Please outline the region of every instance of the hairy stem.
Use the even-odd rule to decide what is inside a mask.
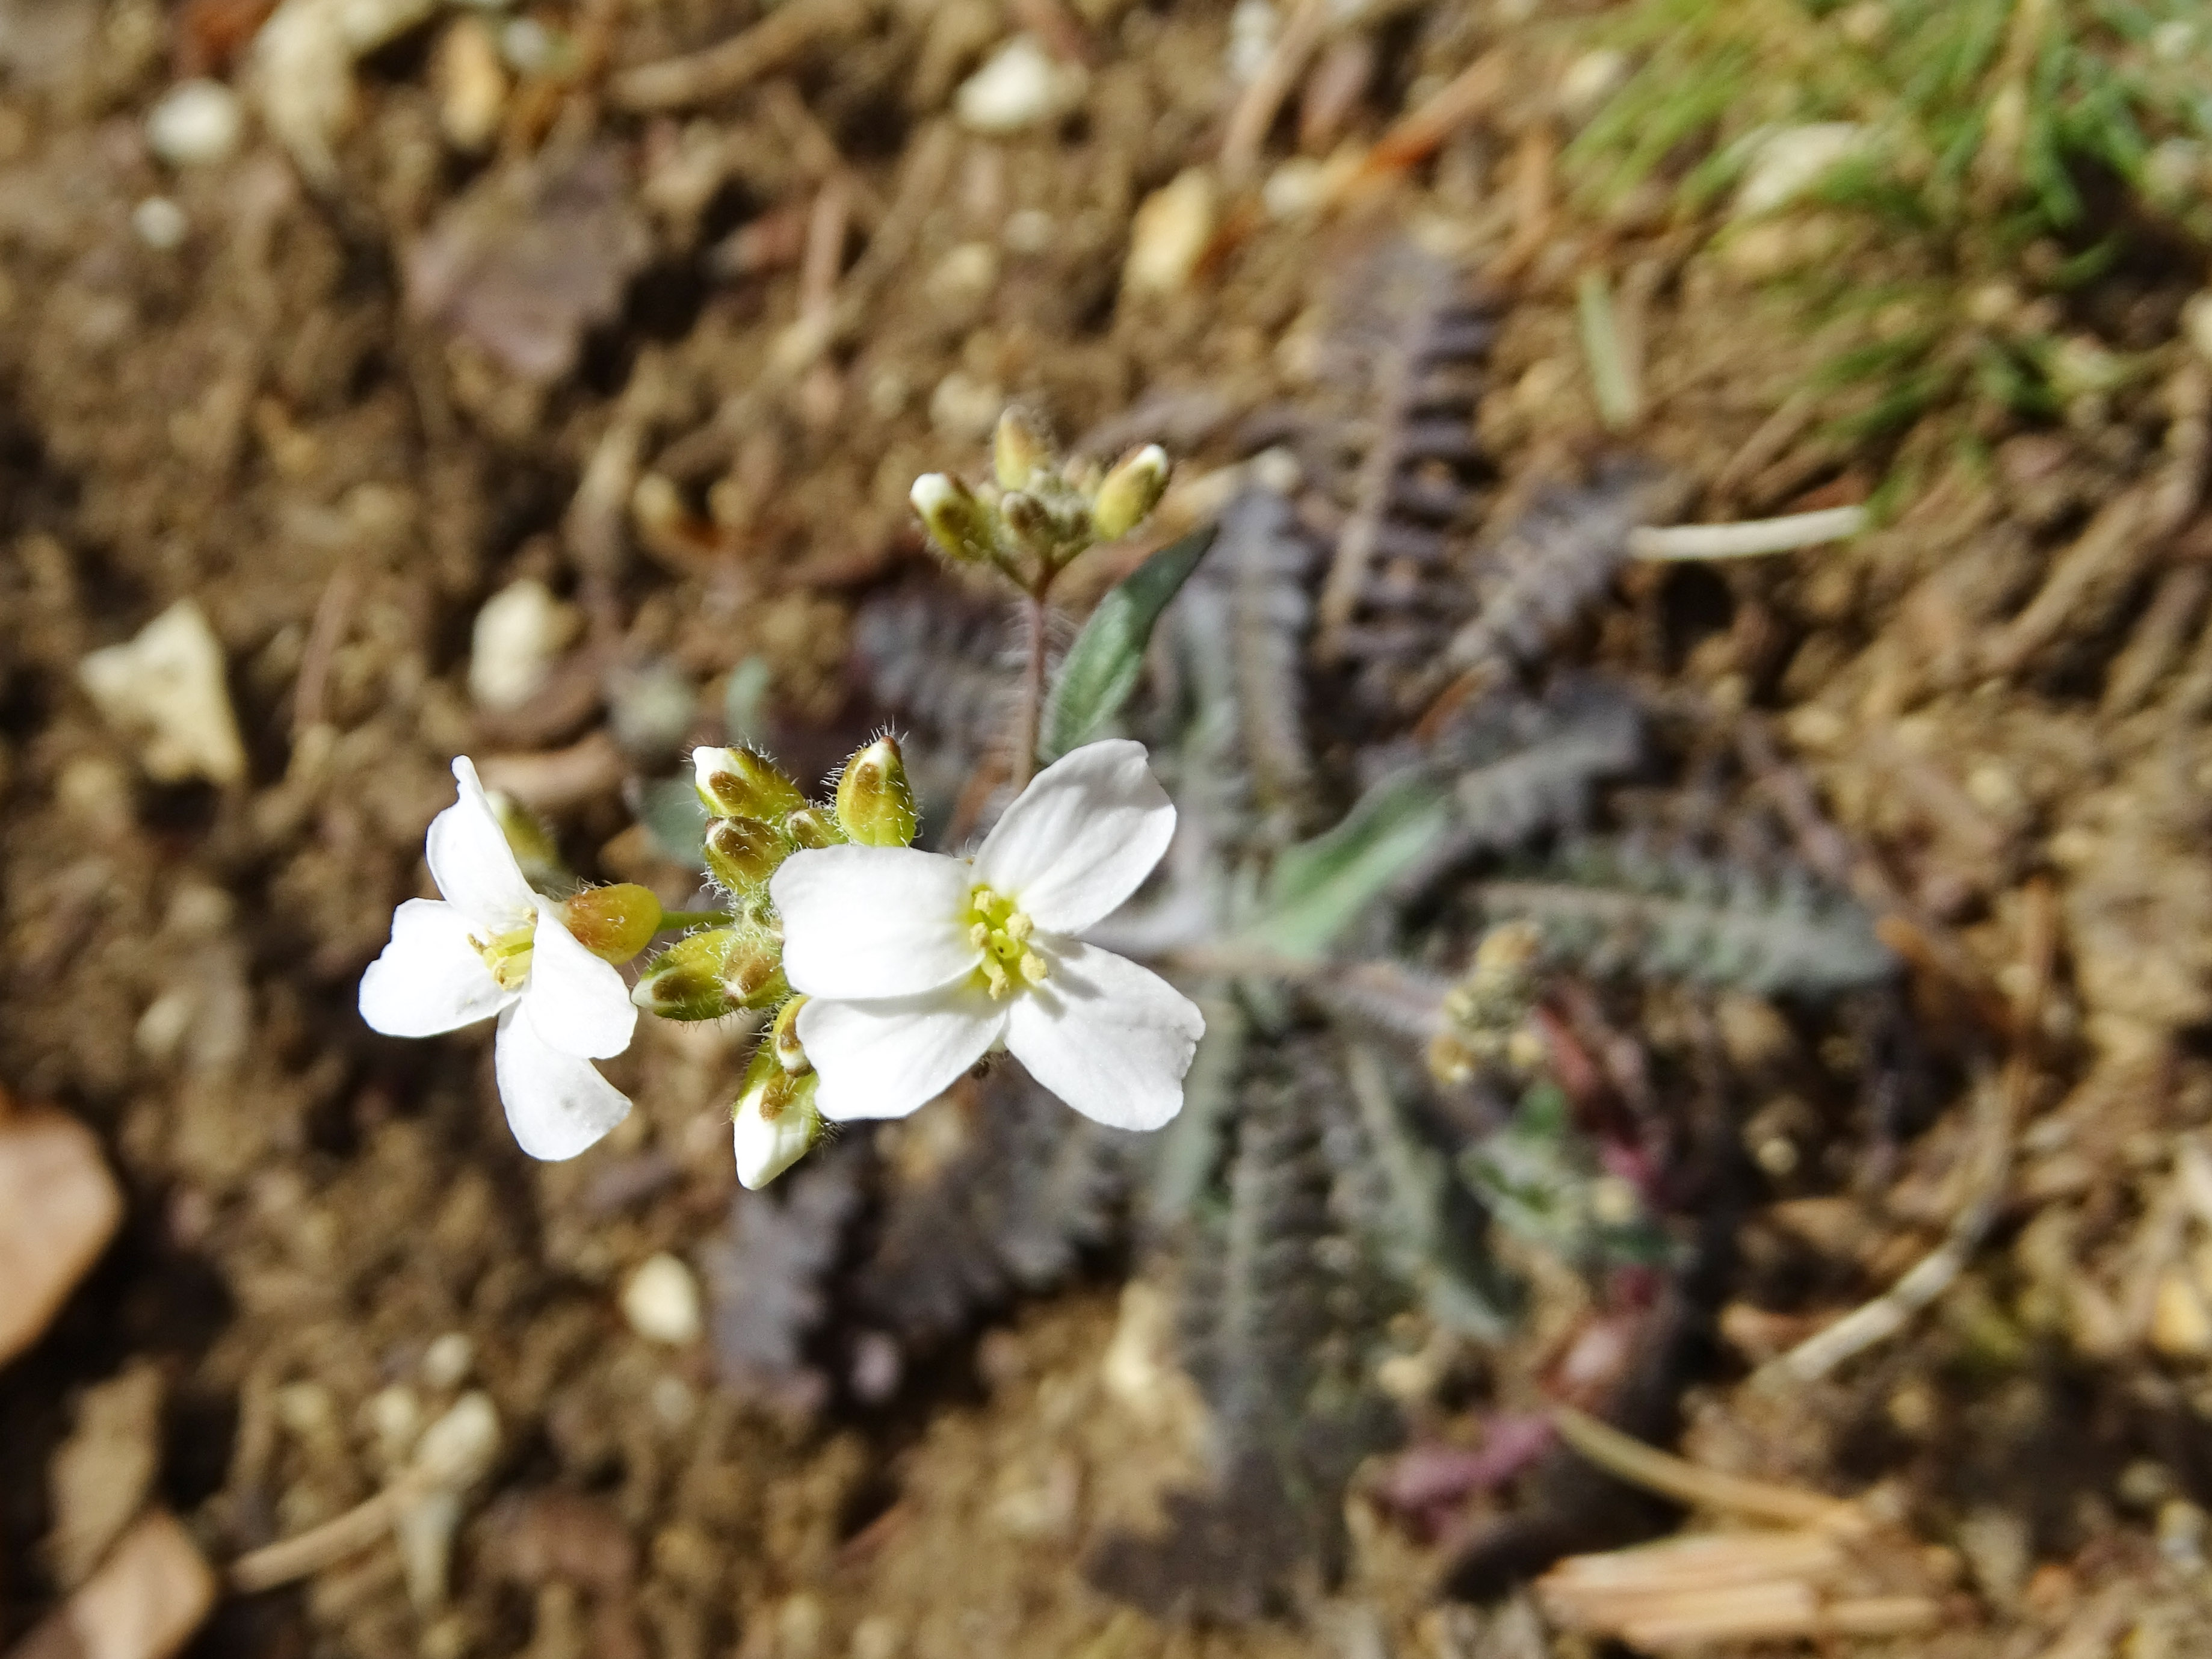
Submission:
[[[1017,793],[1025,787],[1034,772],[1045,692],[1047,641],[1045,595],[1048,575],[1029,592],[1024,612],[1027,629],[1027,646],[1011,780]]]
[[[677,910],[663,910],[659,931],[703,926],[726,926],[734,919],[729,911],[720,909],[690,911]]]

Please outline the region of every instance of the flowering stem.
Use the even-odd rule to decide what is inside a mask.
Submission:
[[[1047,638],[1045,595],[1050,579],[1049,568],[1046,574],[1029,592],[1025,613],[1028,629],[1027,647],[1015,751],[1012,760],[1012,785],[1018,793],[1026,786],[1034,772],[1045,691]]]
[[[732,921],[732,914],[725,910],[713,909],[694,911],[665,910],[662,914],[659,931],[700,926],[726,926]]]

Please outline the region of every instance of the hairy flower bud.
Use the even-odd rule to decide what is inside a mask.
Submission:
[[[717,884],[733,893],[750,893],[763,889],[785,858],[796,849],[796,844],[784,832],[757,818],[739,817],[717,820],[709,825],[702,851],[709,873]]]
[[[1048,550],[1058,538],[1051,514],[1041,501],[1030,493],[1016,490],[1006,493],[998,504],[1000,520],[1020,544],[1036,552]]]
[[[677,1021],[719,1018],[741,1009],[770,1007],[789,994],[781,970],[781,942],[773,931],[757,923],[742,923],[687,934],[647,963],[632,993],[632,1002],[645,1011]]]
[[[909,499],[934,542],[948,557],[957,562],[982,562],[993,556],[994,543],[988,511],[968,487],[959,480],[946,474],[927,474],[915,481]]]
[[[745,1073],[733,1110],[733,1146],[738,1178],[744,1188],[755,1191],[768,1184],[802,1157],[819,1134],[821,1124],[815,1102],[820,1079],[811,1072],[795,1074],[786,1070],[778,1060],[770,1044],[764,1042],[755,1054]]]
[[[912,842],[918,823],[915,801],[898,744],[888,733],[855,753],[848,761],[840,778],[836,794],[835,816],[839,825],[853,842],[866,846],[905,847]]]
[[[786,824],[787,832],[801,848],[817,849],[847,843],[848,838],[832,814],[811,806],[792,814]]]
[[[648,889],[637,884],[627,883],[586,890],[560,906],[562,925],[594,955],[616,964],[626,963],[645,948],[662,925],[663,908],[657,896]]]
[[[1158,445],[1148,445],[1125,459],[1106,475],[1092,502],[1092,519],[1099,538],[1110,541],[1129,533],[1150,514],[1165,492],[1170,465],[1166,452]]]
[[[1037,425],[1023,411],[1011,407],[1002,414],[995,431],[994,452],[994,475],[1002,489],[1017,490],[1025,488],[1035,473],[1052,460],[1050,442]]]
[[[702,748],[694,750],[695,783],[701,799],[712,817],[751,817],[774,824],[807,804],[801,790],[772,761],[748,748]]]

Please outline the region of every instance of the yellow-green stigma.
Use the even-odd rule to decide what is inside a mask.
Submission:
[[[495,936],[487,941],[471,935],[470,942],[478,950],[486,967],[502,991],[519,991],[528,978],[531,967],[536,922],[534,919],[520,927]]]
[[[1004,998],[1022,987],[1040,985],[1048,975],[1045,959],[1027,946],[1034,928],[1030,917],[988,886],[976,886],[971,892],[967,929],[970,942],[983,953],[978,973],[994,999]]]

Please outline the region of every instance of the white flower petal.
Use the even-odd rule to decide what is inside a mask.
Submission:
[[[452,764],[459,791],[458,802],[432,820],[426,839],[426,860],[441,895],[479,927],[496,933],[521,926],[533,912],[535,896],[523,875],[468,757],[458,757]]]
[[[821,1080],[816,1102],[823,1116],[834,1121],[905,1116],[940,1093],[988,1050],[1006,1025],[1006,1009],[979,988],[961,985],[915,996],[864,1002],[811,1000],[799,1010],[797,1033]]]
[[[540,1040],[558,1051],[580,1057],[601,1058],[622,1053],[630,1042],[638,1013],[620,972],[611,964],[592,954],[562,923],[556,906],[540,898],[528,978],[522,992],[522,1011]]]
[[[768,1185],[805,1154],[815,1133],[811,1112],[793,1103],[772,1121],[762,1115],[757,1099],[742,1104],[733,1121],[733,1140],[737,1175],[743,1187],[756,1191]]]
[[[973,881],[971,867],[963,860],[902,848],[842,846],[800,851],[786,860],[772,878],[770,892],[784,922],[784,971],[793,988],[809,994],[842,999],[874,999],[909,996],[942,987],[975,969],[981,956],[961,927]]]
[[[509,1125],[524,1152],[536,1158],[555,1162],[572,1158],[593,1146],[628,1115],[631,1102],[602,1077],[588,1060],[553,1048],[539,1039],[530,1021],[511,1008],[501,1016],[495,1046],[495,1076]]]
[[[1149,769],[1142,744],[1111,738],[1080,747],[1040,773],[1007,809],[975,856],[975,879],[1012,900],[1043,932],[1074,934],[1111,913],[1135,891],[1165,852],[1175,831],[1176,810]]]
[[[1036,1081],[1079,1111],[1111,1127],[1135,1130],[1156,1129],[1175,1115],[1182,1104],[1182,1081],[1205,1026],[1199,1007],[1158,975],[1118,956],[1073,940],[1052,940],[1048,946],[1049,975],[1041,986],[1012,999],[1006,1043]]]
[[[412,898],[395,910],[390,943],[362,975],[358,995],[362,1015],[372,1029],[389,1036],[415,1037],[434,1036],[493,1016],[514,999],[498,986],[469,939],[471,922],[456,907],[440,902]]]

